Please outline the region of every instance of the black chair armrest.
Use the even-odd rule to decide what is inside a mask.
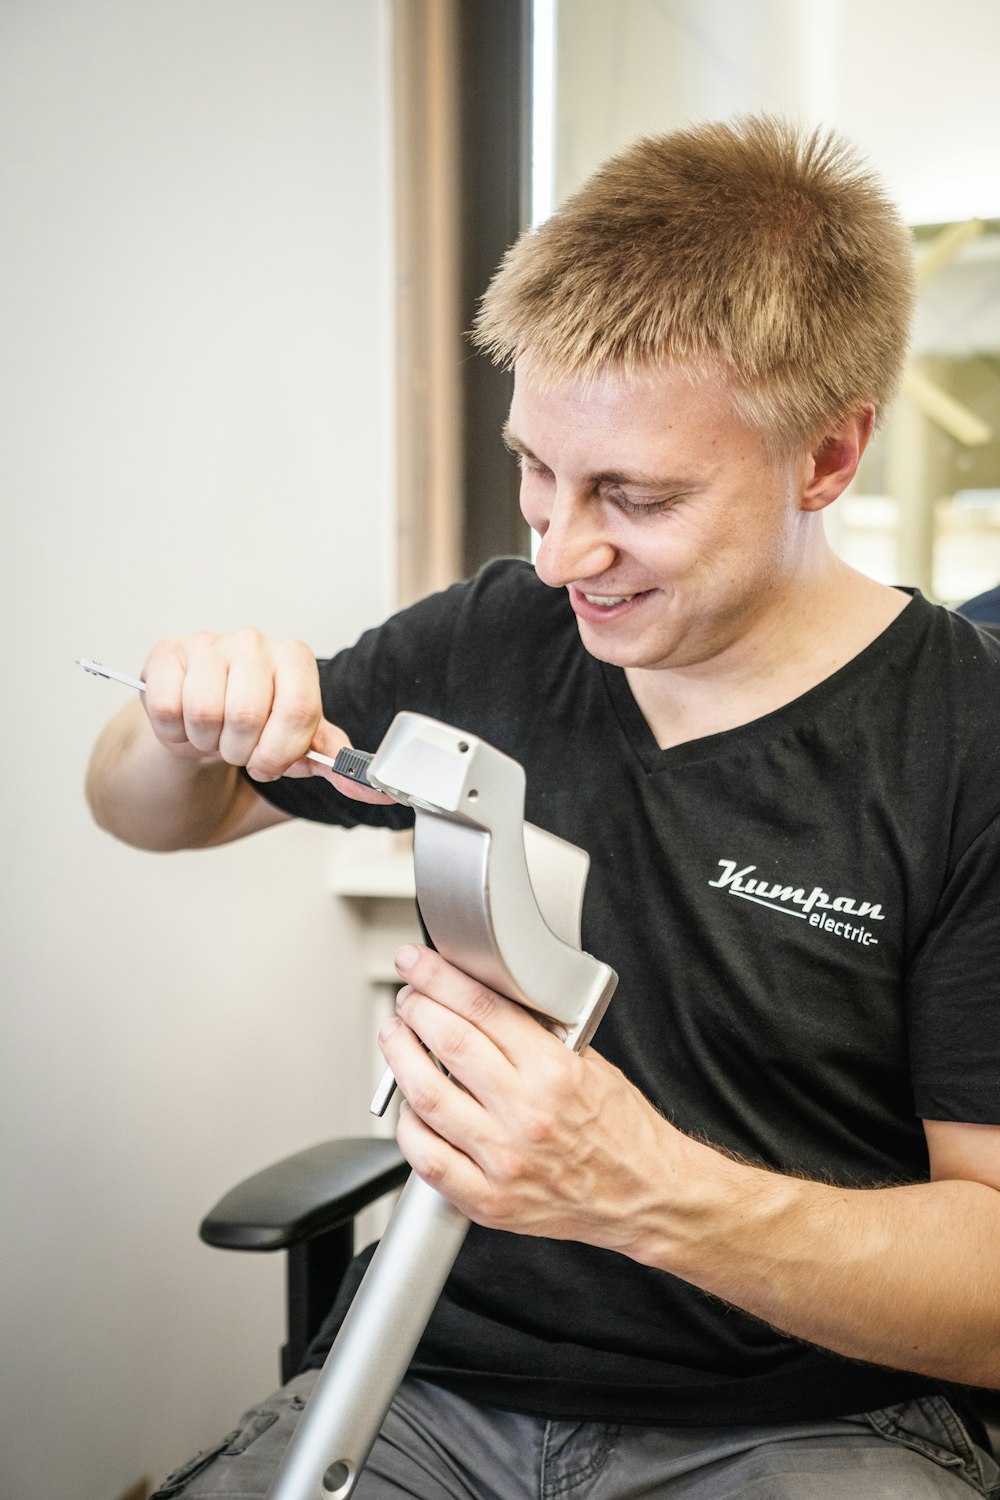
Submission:
[[[410,1170],[393,1140],[367,1138],[332,1140],[296,1153],[251,1176],[229,1191],[203,1220],[199,1232],[203,1242],[221,1248],[254,1251],[272,1251],[287,1248],[352,1221],[361,1209],[400,1186]]]
[[[203,1220],[199,1232],[203,1242],[219,1248],[263,1252],[287,1249],[287,1342],[281,1352],[281,1376],[285,1383],[302,1367],[306,1352],[329,1310],[354,1252],[354,1218],[364,1207],[402,1185],[410,1169],[393,1141],[377,1138],[332,1140],[296,1153],[251,1176],[227,1193]]]

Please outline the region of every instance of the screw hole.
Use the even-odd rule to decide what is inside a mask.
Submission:
[[[459,753],[467,753],[470,747],[468,743],[464,741],[459,741],[457,747]]]
[[[339,1461],[330,1465],[322,1476],[322,1486],[328,1493],[335,1494],[342,1490],[352,1476],[350,1466],[345,1462]]]
[[[478,799],[478,790],[473,789],[468,792],[467,796],[467,800],[474,801]]]

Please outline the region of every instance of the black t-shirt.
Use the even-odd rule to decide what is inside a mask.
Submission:
[[[1000,920],[1000,643],[917,594],[887,630],[852,662],[786,707],[727,732],[660,750],[621,672],[585,652],[564,592],[543,587],[527,564],[507,560],[403,612],[321,667],[325,712],[361,748],[374,749],[398,709],[423,711],[482,737],[518,759],[527,770],[527,819],[587,849],[592,857],[583,915],[583,947],[616,968],[621,982],[594,1042],[682,1130],[764,1166],[854,1188],[926,1180],[928,1162],[920,1118],[1000,1123]],[[929,1381],[845,1359],[788,1338],[680,1280],[605,1250],[472,1228],[415,1359],[413,1371],[486,1402],[554,1417],[707,1424],[852,1413],[903,1398]],[[411,814],[346,801],[319,779],[285,780],[259,789],[285,810],[326,822],[405,825]]]

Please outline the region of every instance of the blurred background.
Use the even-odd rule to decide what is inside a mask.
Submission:
[[[397,606],[528,542],[516,509],[516,476],[497,438],[510,388],[463,340],[488,275],[521,226],[543,217],[604,157],[640,133],[762,108],[842,129],[876,165],[913,228],[921,279],[919,324],[905,392],[831,523],[834,544],[857,566],[951,604],[1000,582],[1000,166],[997,151],[1000,6],[984,0],[740,0],[122,0],[1,0],[0,7],[0,482],[5,700],[0,1075],[0,1490],[21,1500],[134,1500],[276,1384],[283,1315],[280,1266],[202,1247],[196,1225],[223,1190],[271,1160],[331,1135],[366,1132],[377,1017],[391,1001],[391,949],[412,921],[405,849],[302,825],[206,854],[144,855],[93,828],[81,797],[88,749],[126,690],[80,672],[81,655],[137,675],[159,635],[252,624],[332,653]]]

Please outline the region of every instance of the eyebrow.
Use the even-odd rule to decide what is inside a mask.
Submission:
[[[646,471],[620,471],[604,470],[589,476],[591,482],[621,485],[634,485],[639,487],[660,490],[692,490],[702,487],[701,481],[683,477],[666,477]],[[501,430],[502,441],[509,451],[534,463],[544,465],[527,445],[512,432],[509,422],[505,422]]]
[[[526,457],[538,463],[536,455],[514,434],[510,426],[509,422],[505,421],[501,430],[501,437],[504,445],[508,451],[517,456]]]

